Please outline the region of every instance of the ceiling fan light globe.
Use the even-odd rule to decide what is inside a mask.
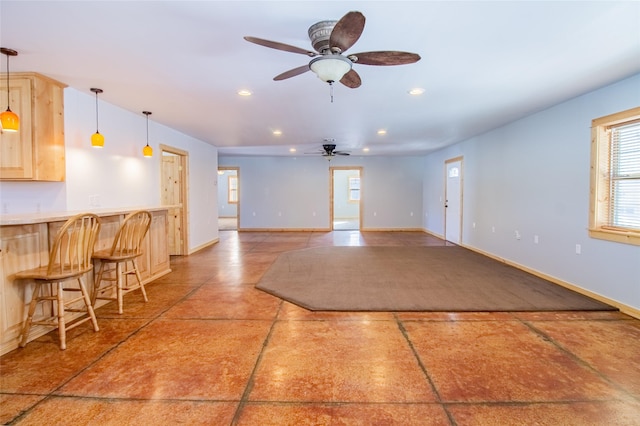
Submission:
[[[312,60],[309,65],[310,68],[322,81],[331,83],[336,82],[341,80],[343,76],[351,70],[352,64],[349,59],[341,55],[335,54],[331,54],[318,57]]]

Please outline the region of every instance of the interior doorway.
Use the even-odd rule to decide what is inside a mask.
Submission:
[[[336,230],[361,230],[361,214],[362,192],[361,177],[362,179],[362,167],[337,167],[330,167],[330,213],[331,229]]]
[[[160,145],[161,151],[161,202],[163,206],[170,206],[168,210],[168,242],[170,255],[183,255],[188,254],[188,228],[187,219],[188,215],[187,190],[188,162],[188,152],[175,148],[163,145]]]
[[[445,161],[445,220],[445,240],[460,245],[462,238],[461,232],[463,211],[462,208],[463,202],[462,194],[463,172],[463,157],[457,157]]]
[[[218,229],[221,231],[234,230],[238,230],[240,225],[239,221],[240,215],[240,192],[239,167],[221,167],[218,167]]]

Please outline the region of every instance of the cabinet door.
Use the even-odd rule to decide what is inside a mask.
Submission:
[[[34,177],[33,162],[33,154],[31,108],[32,88],[30,79],[22,78],[10,79],[10,88],[9,93],[11,110],[19,116],[20,122],[19,132],[0,132],[0,178],[7,179],[30,179]],[[6,109],[6,100],[7,89],[6,80],[2,80],[0,87],[0,105],[3,111]]]
[[[168,223],[167,210],[152,212],[153,215],[151,225],[149,232],[150,241],[152,248],[150,252],[150,265],[151,273],[153,276],[170,269],[170,259],[168,241],[167,237],[168,233]]]
[[[0,324],[1,346],[0,353],[3,354],[17,347],[23,322],[27,314],[28,308],[27,304],[33,291],[33,282],[13,280],[12,276],[17,272],[48,264],[48,252],[47,229],[46,224],[37,224],[35,225],[6,226],[0,227],[0,263],[2,271],[0,275]],[[50,329],[35,325],[32,334],[42,334]],[[41,314],[42,304],[37,313]]]

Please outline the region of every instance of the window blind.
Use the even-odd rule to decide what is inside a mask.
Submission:
[[[622,125],[610,128],[611,133],[610,168],[610,199],[609,210],[610,225],[614,227],[628,228],[640,230],[640,120]]]

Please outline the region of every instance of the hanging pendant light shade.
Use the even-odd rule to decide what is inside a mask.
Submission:
[[[12,132],[17,132],[19,129],[19,119],[18,115],[11,111],[10,106],[10,97],[9,74],[9,56],[17,56],[18,52],[14,50],[2,47],[0,50],[1,53],[7,56],[7,71],[6,75],[7,79],[7,109],[0,114],[0,121],[3,131]]]
[[[142,151],[144,157],[152,157],[153,154],[153,150],[149,145],[148,141],[149,137],[149,133],[148,118],[152,113],[148,111],[143,111],[142,113],[146,115],[146,129],[147,133],[146,144]]]
[[[90,90],[95,93],[96,97],[96,131],[91,137],[91,143],[92,147],[98,148],[102,148],[104,145],[104,136],[98,132],[98,94],[103,92],[103,90],[98,88],[91,88]]]

